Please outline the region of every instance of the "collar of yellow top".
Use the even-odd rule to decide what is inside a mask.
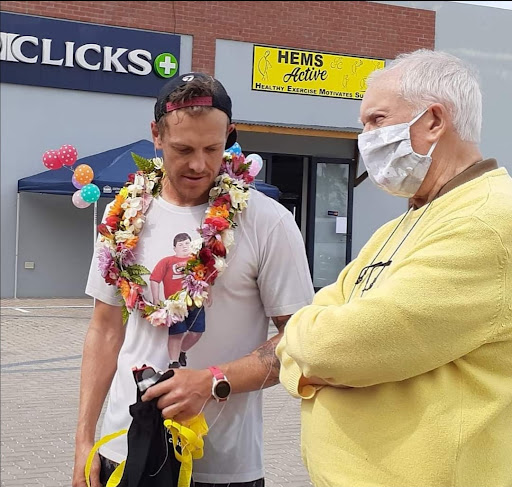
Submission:
[[[479,177],[488,172],[497,169],[498,165],[496,159],[490,158],[475,163],[457,175],[444,185],[434,199],[434,200],[459,186]],[[409,201],[409,207],[414,210],[419,209],[412,202],[412,197]]]
[[[498,165],[496,159],[491,158],[480,161],[472,165],[450,180],[440,191],[437,196],[437,198],[447,193],[457,187],[479,177],[488,172],[497,169]]]

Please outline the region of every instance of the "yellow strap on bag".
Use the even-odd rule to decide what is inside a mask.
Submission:
[[[192,460],[202,458],[204,451],[204,442],[203,438],[208,432],[208,427],[204,415],[201,414],[182,424],[172,420],[165,420],[164,425],[171,434],[173,439],[174,451],[177,460],[181,462],[181,465],[178,482],[178,487],[189,487],[191,482],[192,474]],[[129,431],[124,429],[101,438],[93,447],[88,456],[85,467],[85,475],[87,486],[90,487],[90,474],[92,463],[94,456],[100,447],[112,440],[127,433]],[[107,482],[106,487],[117,487],[122,478],[126,461],[123,461],[114,471]],[[181,447],[181,454],[175,449],[179,443]]]
[[[106,484],[106,487],[117,487],[119,484],[123,476],[126,461],[122,461],[116,468],[109,478]]]
[[[165,420],[164,425],[172,435],[175,454],[176,458],[181,462],[181,466],[178,481],[178,487],[189,487],[192,479],[192,460],[202,458],[204,451],[204,442],[203,438],[208,432],[208,426],[203,414],[201,414],[182,424],[172,420]],[[181,450],[181,455],[176,448],[179,443]]]
[[[90,487],[90,476],[91,468],[94,456],[100,447],[112,440],[127,433],[128,430],[125,429],[105,436],[95,443],[88,456],[85,466],[85,476],[86,482],[88,487]],[[107,487],[116,487],[119,483],[122,477],[125,462],[123,461],[115,470],[107,483]],[[114,477],[113,482],[117,479],[117,483],[111,483],[111,479]]]

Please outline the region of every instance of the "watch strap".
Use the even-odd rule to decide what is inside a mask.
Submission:
[[[212,367],[208,367],[208,368],[214,377],[215,379],[219,380],[226,379],[225,375],[224,374],[219,368],[215,366],[210,366]]]

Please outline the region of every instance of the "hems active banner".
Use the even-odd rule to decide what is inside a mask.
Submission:
[[[264,91],[350,99],[361,99],[366,91],[366,79],[371,72],[384,67],[385,61],[381,59],[375,59],[292,49],[255,45],[253,52],[253,66],[252,89],[258,91]]]

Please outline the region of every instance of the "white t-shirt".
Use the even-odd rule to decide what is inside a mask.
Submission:
[[[247,355],[267,340],[269,317],[292,314],[310,303],[314,294],[302,237],[291,213],[280,204],[259,192],[251,189],[249,207],[235,218],[239,226],[234,230],[235,242],[226,258],[227,268],[210,289],[213,300],[211,307],[206,306],[206,329],[199,340],[187,353],[187,368],[199,369],[231,361]],[[234,394],[224,403],[209,402],[204,411],[206,419],[211,428],[205,439],[204,458],[194,461],[193,472],[194,481],[211,483],[248,482],[263,477],[262,391]],[[137,313],[132,313],[127,324],[125,339],[119,354],[116,373],[113,380],[102,429],[102,436],[130,427],[131,418],[128,407],[136,401],[136,389],[131,367],[149,364],[166,371],[169,363],[167,327],[154,327]],[[207,205],[192,207],[177,207],[158,197],[151,205],[136,250],[136,261],[152,271],[161,259],[174,255],[173,239],[178,234],[187,233],[193,240],[199,237],[197,230],[204,216]],[[95,252],[86,289],[87,294],[111,305],[120,305],[119,299],[115,294],[116,288],[105,283],[99,272]],[[105,457],[120,463],[127,456],[127,440],[124,436],[110,442],[100,450]],[[149,296],[149,285],[144,291]]]

